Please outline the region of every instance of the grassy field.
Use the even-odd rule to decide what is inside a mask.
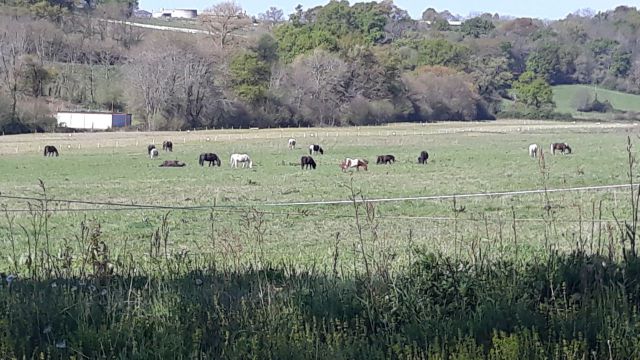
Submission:
[[[588,93],[593,100],[597,90],[597,96],[600,101],[608,100],[613,106],[615,110],[640,112],[640,95],[629,94],[600,88],[594,89],[594,87],[589,85],[561,85],[553,87],[553,98],[556,105],[556,111],[563,113],[569,113],[579,118],[606,117],[604,114],[598,114],[580,113],[576,110],[575,99],[579,94]]]
[[[464,196],[464,194],[547,188],[551,189],[628,183],[629,157],[627,138],[638,139],[638,129],[634,124],[537,122],[514,120],[483,123],[449,123],[358,128],[234,130],[170,133],[40,134],[0,137],[0,297],[0,359],[99,358],[156,359],[160,358],[397,359],[638,358],[640,286],[637,281],[640,263],[628,239],[635,240],[634,225],[620,229],[614,220],[630,220],[629,190],[553,192],[508,196]],[[406,200],[371,203],[299,204],[363,197],[371,199],[444,195],[458,194],[457,199]],[[326,154],[315,156],[319,169],[302,171],[296,164],[310,143],[321,143]],[[346,156],[369,159],[370,171],[340,172],[338,162]],[[247,152],[255,159],[253,169],[231,169],[226,161],[231,152]],[[146,156],[146,145],[172,139],[175,150],[153,161]],[[210,150],[222,156],[223,167],[198,167],[197,155]],[[569,142],[575,153],[555,156],[546,153],[549,142]],[[527,148],[532,141],[540,144],[546,156],[540,162],[528,157]],[[189,163],[185,168],[159,168],[161,159],[177,159]],[[45,158],[40,154],[45,143],[59,147],[61,157]],[[374,165],[378,154],[394,154],[399,161],[391,165]],[[430,151],[429,165],[417,165],[418,152]],[[296,137],[300,149],[287,150],[287,138]]]
[[[481,123],[452,123],[340,129],[228,130],[174,133],[39,134],[1,137],[0,142],[0,178],[2,202],[15,218],[13,243],[9,241],[7,218],[0,222],[0,253],[24,257],[27,237],[18,225],[27,225],[33,216],[24,211],[29,204],[5,196],[41,196],[37,179],[43,179],[48,198],[156,206],[165,208],[131,208],[96,204],[50,203],[49,230],[55,252],[64,247],[77,248],[81,222],[88,221],[101,224],[102,238],[116,254],[148,255],[153,233],[162,226],[163,215],[167,214],[168,252],[255,257],[258,251],[265,259],[298,263],[330,263],[337,238],[347,262],[358,237],[353,204],[273,206],[274,203],[349,200],[353,193],[368,199],[448,195],[547,188],[561,188],[628,183],[626,137],[638,133],[635,126],[512,121]],[[548,219],[555,219],[552,245],[560,249],[574,248],[576,238],[593,240],[594,207],[603,199],[601,218],[611,220],[614,209],[619,217],[627,213],[626,191],[550,193],[551,214],[545,211],[545,195],[537,194],[508,197],[477,197],[456,199],[456,212],[452,199],[384,202],[375,205],[376,218],[368,222],[360,209],[360,222],[375,231],[385,249],[404,260],[408,247],[418,245],[434,251],[465,256],[476,241],[486,242],[487,247],[508,246],[514,216],[518,226],[518,241],[534,255],[543,250]],[[546,152],[549,142],[570,142],[575,152],[569,156],[545,156],[547,177],[543,176],[538,162],[527,157],[527,145],[537,141]],[[318,170],[302,170],[296,165],[311,143],[322,144],[326,154],[314,156],[318,164]],[[360,157],[370,160],[369,171],[341,172],[337,165],[345,157]],[[174,153],[161,153],[159,161],[146,157],[146,144],[159,144],[165,139],[174,140]],[[230,169],[227,159],[232,152],[245,152],[253,156],[253,169]],[[201,152],[216,152],[223,160],[223,167],[199,167],[196,159]],[[40,151],[45,144],[57,145],[61,154],[59,158],[44,158]],[[176,159],[187,162],[186,168],[158,168],[162,159]],[[386,166],[374,164],[379,154],[395,154],[397,163]],[[426,149],[430,154],[429,165],[421,166],[415,162],[420,151]],[[287,150],[287,139],[292,136],[298,140],[298,150]],[[200,210],[180,208],[203,206]],[[8,267],[7,256],[0,261]]]

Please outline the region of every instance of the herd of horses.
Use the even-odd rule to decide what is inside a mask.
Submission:
[[[300,165],[302,169],[316,169],[317,164],[311,155],[318,154],[324,154],[324,150],[319,144],[313,144],[309,146],[309,156],[302,156],[300,159]],[[361,170],[359,169],[368,170],[368,162],[366,159],[350,158],[346,158],[340,163],[340,167],[343,172],[352,169]],[[248,154],[231,154],[229,163],[232,168],[237,168],[241,164],[243,168],[247,167],[252,169],[253,163]],[[221,166],[221,159],[216,153],[202,153],[199,157],[199,165],[203,167],[206,161],[209,166]],[[550,151],[554,156],[558,151],[564,155],[573,153],[571,147],[566,143],[552,143],[550,146]],[[376,164],[381,165],[391,164],[395,163],[396,159],[394,155],[378,155]],[[535,143],[529,145],[529,156],[535,158],[542,155],[542,149]],[[56,147],[52,145],[46,145],[44,148],[44,157],[59,156],[59,153]],[[175,160],[165,160],[159,167],[185,167],[186,163]],[[151,144],[147,146],[148,156],[152,159],[159,157],[159,152],[155,145]],[[428,151],[421,151],[417,159],[419,164],[426,164],[429,157]],[[163,142],[162,147],[163,151],[173,152],[173,143],[167,140]],[[292,138],[288,140],[288,148],[291,150],[295,149],[297,141]]]

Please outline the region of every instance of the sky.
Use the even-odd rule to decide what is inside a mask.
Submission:
[[[393,2],[399,7],[408,11],[412,18],[419,19],[424,10],[431,7],[439,11],[448,10],[452,13],[464,16],[474,13],[497,13],[501,15],[508,15],[518,17],[531,17],[543,19],[560,19],[577,10],[588,8],[598,11],[613,9],[619,5],[640,6],[640,0],[531,0],[527,1],[516,0],[396,0]],[[263,12],[271,6],[282,9],[286,15],[293,13],[295,7],[299,4],[303,5],[304,9],[327,4],[330,0],[236,0],[249,15],[256,15]],[[199,11],[222,1],[218,0],[139,0],[140,8],[151,11],[174,8],[195,8]],[[350,0],[351,4],[364,0]]]

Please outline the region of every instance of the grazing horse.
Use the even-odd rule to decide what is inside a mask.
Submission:
[[[152,150],[156,148],[155,145],[151,144],[149,146],[148,144],[147,151],[148,149],[148,154],[150,155]]]
[[[564,156],[567,151],[570,155],[572,152],[571,147],[566,143],[552,143],[550,148],[553,155],[555,155],[555,151],[558,150],[559,150]]]
[[[420,154],[419,158],[418,156],[418,163],[421,164],[427,164],[427,161],[429,157],[429,155],[427,151],[422,151]]]
[[[153,159],[159,156],[159,152],[158,149],[154,148],[152,150],[151,148],[149,155],[150,159]]]
[[[296,144],[296,140],[294,138],[290,138],[288,141],[288,147],[291,151],[291,149],[295,149]]]
[[[44,148],[44,156],[60,156],[56,147],[51,145],[46,145]]]
[[[319,153],[322,154],[323,154],[323,150],[321,146],[319,145],[314,144],[309,146],[309,153],[310,155]]]
[[[199,164],[204,167],[204,162],[207,161],[209,162],[209,166],[214,165],[221,166],[221,161],[217,154],[213,153],[202,153],[199,157]]]
[[[252,168],[252,161],[248,155],[246,154],[232,154],[230,158],[230,164],[232,168],[237,168],[239,162],[242,163],[242,168],[246,168],[244,167],[248,164],[248,168]]]
[[[394,163],[395,161],[395,157],[392,155],[381,155],[377,157],[377,164],[385,164]]]
[[[346,158],[341,164],[340,166],[343,172],[350,168],[355,168],[358,172],[361,167],[366,171],[368,170],[368,161],[364,159],[356,159]]]
[[[530,145],[529,146],[529,153],[530,157],[535,158],[537,157],[538,153],[538,145],[536,144],[532,144]]]
[[[160,163],[159,167],[182,167],[186,166],[186,163],[181,162],[177,160],[165,160],[161,165]]]
[[[168,140],[163,142],[163,149],[164,151],[168,151],[172,152],[173,146],[173,145],[172,141],[168,141]]]
[[[316,169],[316,164],[314,160],[311,156],[302,156],[300,161],[301,167],[302,169],[309,168]]]

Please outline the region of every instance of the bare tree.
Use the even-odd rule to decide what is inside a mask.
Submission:
[[[228,45],[232,37],[237,37],[241,35],[236,32],[245,28],[251,24],[251,20],[245,13],[240,5],[233,1],[226,1],[217,4],[205,10],[200,16],[200,20],[214,38],[217,45],[223,48]]]
[[[210,125],[209,120],[214,118],[214,114],[218,106],[221,95],[214,81],[213,65],[210,59],[189,46],[181,43],[175,38],[169,37],[165,42],[174,44],[157,48],[151,48],[131,58],[131,66],[127,77],[129,81],[129,93],[133,106],[140,109],[147,121],[149,129],[170,128],[170,129],[200,127]],[[166,124],[156,123],[156,120],[163,120]]]
[[[284,11],[273,6],[272,6],[262,14],[261,12],[258,16],[259,20],[266,24],[269,28],[273,26],[284,21]]]
[[[404,74],[402,78],[406,88],[409,99],[418,113],[420,120],[472,120],[477,118],[480,99],[472,82],[467,75],[445,67],[436,66],[420,68],[413,72]]]
[[[312,54],[297,59],[290,67],[286,75],[278,71],[273,75],[279,79],[272,79],[272,86],[278,86],[274,91],[281,94],[283,101],[287,101],[298,113],[308,119],[314,119],[317,125],[336,125],[340,119],[341,109],[347,100],[345,94],[345,83],[349,75],[349,67],[337,55],[331,54],[323,50],[315,50]]]
[[[2,79],[0,86],[2,86],[8,91],[10,98],[11,120],[17,119],[16,107],[18,102],[19,90],[20,76],[23,71],[24,62],[22,60],[23,56],[27,53],[30,43],[27,29],[23,26],[15,24],[10,24],[5,28],[0,30],[0,75]]]

